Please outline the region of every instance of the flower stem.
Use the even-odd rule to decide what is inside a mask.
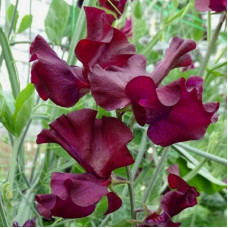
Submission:
[[[15,138],[13,146],[13,150],[12,153],[10,166],[8,180],[10,184],[11,189],[13,189],[14,181],[15,177],[15,173],[17,166],[17,160],[19,148],[20,142],[20,138]]]
[[[0,196],[0,216],[2,223],[3,227],[9,227],[7,220],[7,217],[6,217],[4,209],[1,194]]]
[[[130,183],[128,183],[129,198],[130,200],[131,213],[131,217],[134,221],[136,219],[135,208],[135,201],[134,192],[133,179],[132,174],[129,167],[126,167],[126,171],[127,177]]]
[[[210,57],[211,54],[215,46],[215,44],[217,40],[218,36],[224,21],[225,21],[226,17],[226,16],[227,15],[223,14],[218,24],[211,40],[208,47],[206,55],[202,63],[199,71],[199,75],[203,76],[203,74],[208,64]]]
[[[160,173],[163,166],[166,161],[168,153],[169,147],[167,147],[162,151],[162,155],[157,166],[156,167],[154,171],[150,182],[147,189],[144,194],[142,202],[144,205],[148,199],[153,188],[154,187],[158,176],[161,175]]]

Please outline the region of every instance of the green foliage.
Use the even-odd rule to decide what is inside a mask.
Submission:
[[[24,127],[28,122],[30,119],[31,114],[34,103],[34,85],[32,84],[28,84],[26,88],[20,92],[20,93],[16,99],[15,106],[15,111],[12,117],[12,121],[14,126],[14,130],[16,135],[19,136]]]
[[[7,11],[7,14],[9,22],[12,23],[13,17],[13,13],[15,8],[16,7],[12,4],[11,3]],[[16,10],[16,13],[14,21],[12,28],[13,28],[13,31],[16,31],[16,27],[19,16],[18,10]]]
[[[70,10],[68,4],[63,1],[64,0],[52,0],[47,15],[45,19],[45,31],[50,41],[56,44],[58,44],[60,43],[63,36],[64,31],[67,25]]]
[[[17,32],[17,33],[21,33],[23,32],[30,27],[31,27],[32,21],[32,15],[25,15],[22,19],[18,29]]]

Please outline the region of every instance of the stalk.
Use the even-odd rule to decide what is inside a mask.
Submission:
[[[3,227],[9,227],[7,220],[7,219],[4,209],[1,194],[0,197],[0,216],[2,223]]]
[[[199,75],[203,75],[204,72],[208,64],[210,57],[211,54],[215,46],[215,44],[217,40],[219,33],[224,22],[226,18],[226,16],[224,13],[221,17],[221,18],[218,24],[211,40],[209,44],[205,58],[202,63],[199,71]]]
[[[150,181],[147,189],[144,194],[142,202],[144,205],[148,199],[153,188],[156,182],[157,177],[160,173],[163,165],[167,158],[169,147],[167,147],[162,151],[162,155],[157,166],[156,167],[153,173],[152,177]]]
[[[18,6],[19,0],[16,0],[16,3],[14,8],[13,15],[9,30],[8,34],[8,38],[9,40],[12,31],[16,16]]]
[[[128,186],[129,196],[131,211],[131,216],[134,221],[136,219],[135,208],[135,204],[134,189],[134,179],[132,178],[132,174],[129,167],[126,167],[126,171],[127,177],[129,181]]]

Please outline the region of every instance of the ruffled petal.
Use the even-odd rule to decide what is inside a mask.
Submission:
[[[32,66],[31,75],[31,80],[40,96],[44,100],[50,99],[56,104],[65,107],[70,107],[74,105],[84,94],[88,92],[90,87],[89,83],[84,80],[81,68],[77,67],[68,66],[65,61],[61,60],[42,37],[38,35],[33,42],[30,48],[30,52],[31,56],[30,61],[35,61]]]
[[[104,181],[100,179],[91,174],[83,173],[85,174],[80,174],[58,173],[53,173],[52,175],[51,184],[51,188],[53,193],[62,199],[65,199],[70,196],[73,202],[79,206],[83,207],[87,207],[96,204],[103,197],[108,194],[108,190],[107,187],[109,183],[108,181]]]
[[[172,40],[169,47],[166,51],[165,55],[164,60],[158,63],[154,71],[151,75],[156,85],[159,85],[161,82],[170,71],[175,68],[180,67],[184,67],[188,66],[192,64],[192,60],[189,54],[186,54],[196,48],[196,43],[192,40],[187,39],[185,40],[181,38],[176,36]]]
[[[70,218],[78,218],[85,217],[91,214],[95,209],[95,205],[93,205],[86,207],[81,207],[75,204],[72,200],[70,196],[65,199],[64,200],[54,194],[43,194],[41,195],[36,195],[35,200],[36,198],[37,204],[37,209],[40,214],[41,215],[48,220],[51,220],[53,216],[72,219]]]
[[[108,69],[103,69],[100,65],[96,65],[92,73],[89,74],[89,80],[91,84],[91,88],[93,96],[96,101],[98,105],[108,110],[114,110],[125,107],[130,104],[130,99],[126,96],[125,92],[125,88],[128,82],[133,78],[142,75],[148,76],[149,75],[146,71],[146,60],[144,56],[140,55],[133,55],[128,61],[125,66],[121,67],[111,67]]]
[[[122,205],[122,201],[115,193],[111,192],[110,192],[105,196],[107,196],[108,202],[108,208],[104,215],[106,215],[114,212],[119,209]]]
[[[86,16],[87,24],[87,35],[86,39],[96,41],[105,43],[109,43],[111,40],[113,36],[113,29],[111,25],[115,19],[114,15],[108,14],[103,10],[93,7],[84,7]]]
[[[32,218],[34,219],[30,219],[26,221],[22,227],[35,227],[36,225],[35,226],[36,220],[36,218]],[[13,227],[20,227],[18,223],[19,222],[13,222]]]
[[[86,70],[91,71],[92,71],[94,66],[98,63],[102,68],[106,68],[113,65],[121,67],[124,66],[127,61],[131,56],[135,54],[135,49],[134,45],[130,44],[125,36],[122,32],[118,30],[113,28],[113,35],[112,40],[108,43],[104,43],[100,41],[96,41],[87,39],[80,40],[75,49],[75,53],[77,58],[82,62]]]
[[[38,135],[37,142],[38,144],[43,143],[55,142],[61,145],[87,172],[93,173],[104,179],[108,178],[113,170],[125,166],[132,164],[134,161],[126,146],[127,143],[133,139],[133,136],[129,128],[116,118],[108,117],[104,117],[101,119],[95,119],[96,111],[89,109],[85,109],[77,111],[59,117],[57,120],[50,124],[50,130],[44,130]]]
[[[194,187],[190,187],[189,185],[189,187],[185,192],[175,191],[170,191],[163,195],[161,200],[161,204],[162,208],[166,214],[167,213],[170,217],[172,217],[178,214],[183,210],[187,208],[195,206],[197,203],[196,197],[200,195],[199,194]]]

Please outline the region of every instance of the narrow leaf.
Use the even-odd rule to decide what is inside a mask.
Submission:
[[[32,23],[32,15],[26,15],[22,18],[18,31],[17,29],[17,33],[21,33],[30,27]]]

